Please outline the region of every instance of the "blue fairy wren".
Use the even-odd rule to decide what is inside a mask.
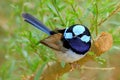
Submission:
[[[44,32],[49,35],[48,37],[40,41],[40,43],[44,44],[45,45],[54,50],[57,58],[59,62],[64,61],[66,63],[72,63],[79,60],[80,59],[84,57],[89,50],[91,46],[91,37],[90,32],[87,27],[86,27],[83,25],[79,24],[75,24],[67,28],[63,29],[59,29],[51,30],[49,29],[44,25],[39,20],[28,13],[23,13],[22,16],[26,22],[27,22]]]

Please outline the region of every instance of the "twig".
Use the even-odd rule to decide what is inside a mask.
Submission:
[[[60,19],[63,25],[65,26],[65,24],[61,16],[59,10],[58,12],[58,7],[54,2],[53,0],[52,1],[52,3]]]
[[[112,16],[118,12],[120,11],[120,3],[118,3],[118,4],[115,10],[114,10],[109,14],[107,18],[102,19],[98,24],[98,26],[102,26],[100,25],[102,24],[106,21]]]
[[[105,68],[93,67],[82,66],[81,69],[85,69],[94,70],[111,70],[115,69],[115,67]]]
[[[98,24],[97,26],[98,22],[98,7],[97,0],[96,1],[95,5],[96,13],[95,20],[95,24],[96,30],[95,28],[96,35],[97,37],[98,33]]]
[[[79,17],[78,14],[75,9],[72,3],[71,6],[73,10],[76,15],[78,20],[79,20],[80,24],[82,24],[82,22]]]

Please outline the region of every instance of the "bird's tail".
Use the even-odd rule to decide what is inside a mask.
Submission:
[[[23,13],[22,16],[26,22],[30,23],[31,24],[37,28],[50,35],[52,31],[49,29],[44,25],[37,19],[31,15],[27,13]]]

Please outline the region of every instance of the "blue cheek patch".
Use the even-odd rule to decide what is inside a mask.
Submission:
[[[79,35],[83,33],[85,31],[85,27],[81,25],[77,25],[73,27],[73,32],[75,35]]]
[[[84,35],[80,38],[83,42],[87,42],[86,43],[90,41],[90,36]]]
[[[64,33],[64,38],[67,39],[72,39],[73,37],[72,33],[68,32],[69,33],[65,32],[69,29],[67,27]]]
[[[65,37],[64,35],[65,39],[72,39],[73,37],[72,33],[65,33]]]

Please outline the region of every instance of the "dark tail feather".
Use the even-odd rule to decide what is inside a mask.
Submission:
[[[22,16],[25,20],[27,22],[31,24],[44,32],[50,35],[51,34],[51,30],[50,30],[37,19],[31,15],[27,13],[23,13]]]

